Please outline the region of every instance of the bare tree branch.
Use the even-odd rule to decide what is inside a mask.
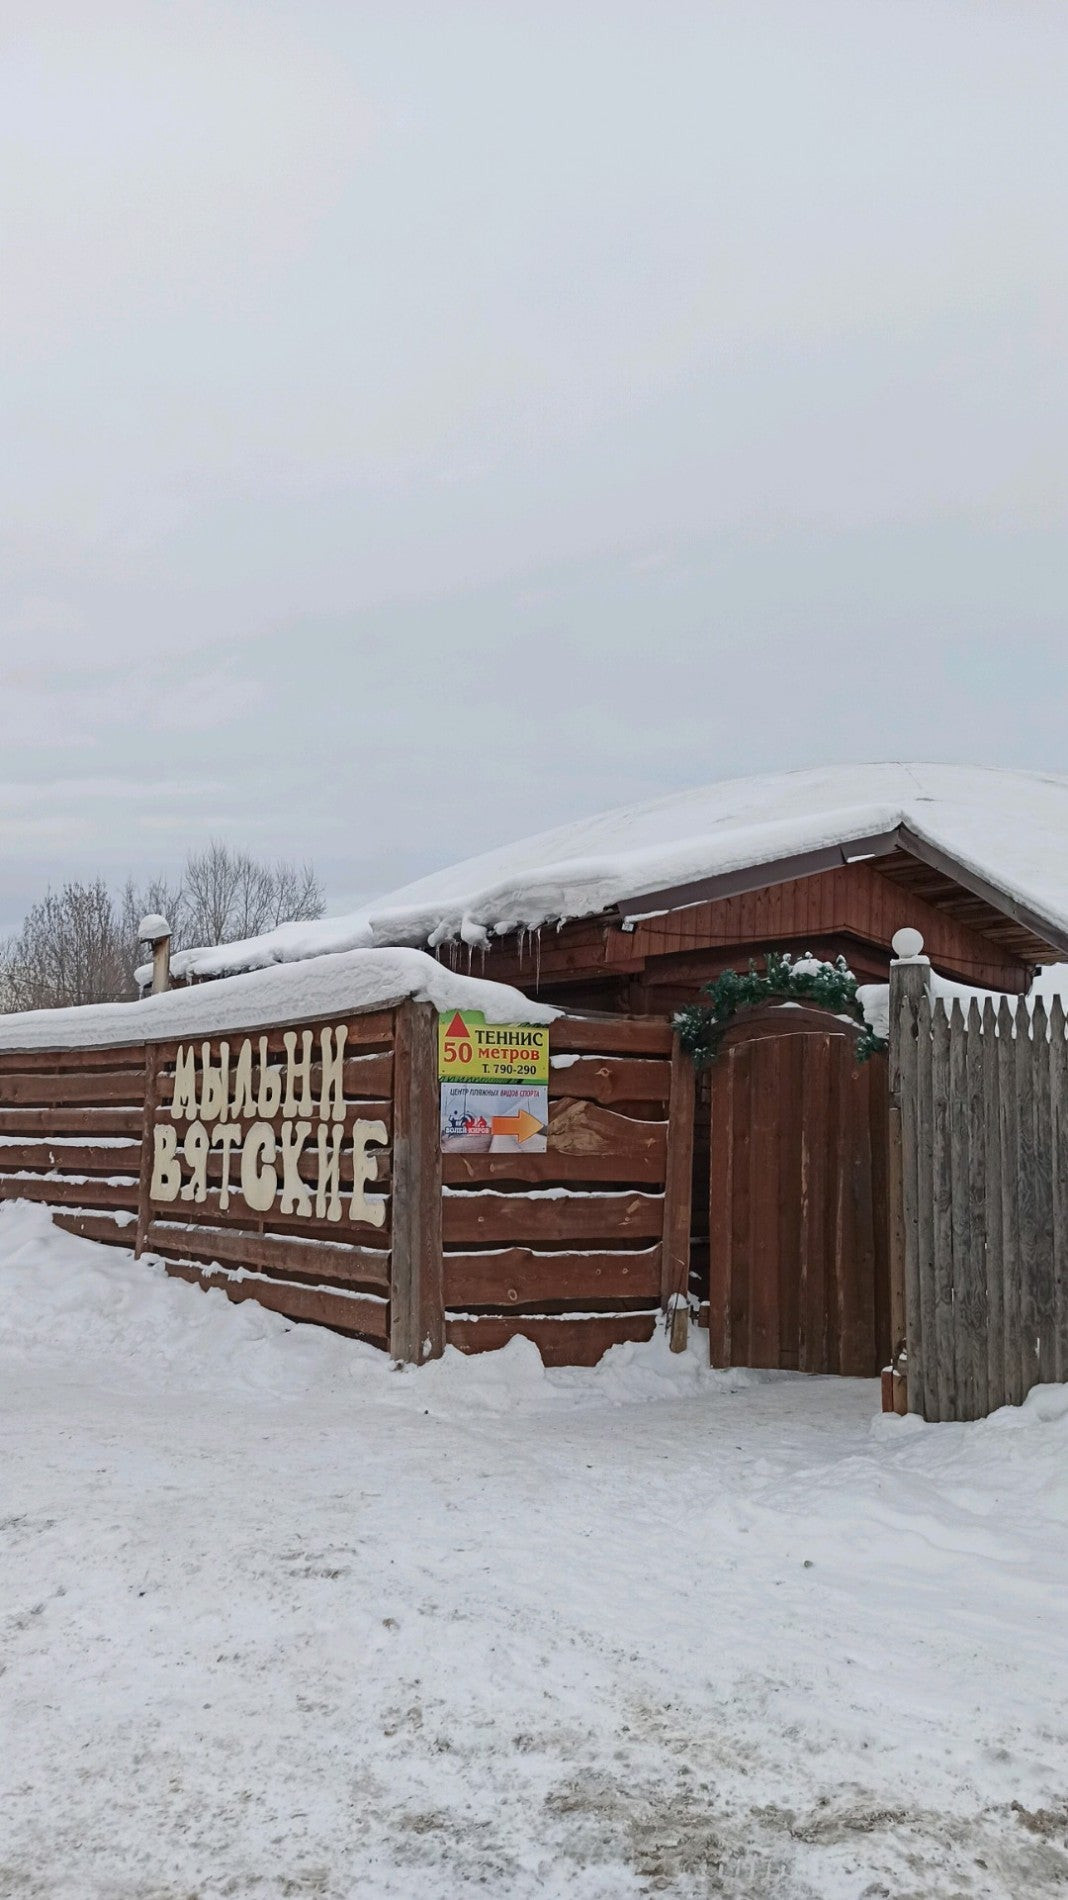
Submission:
[[[136,937],[140,921],[147,913],[160,913],[170,921],[174,949],[242,940],[266,932],[280,923],[320,917],[325,909],[322,889],[311,864],[263,863],[216,840],[199,852],[190,852],[179,881],[157,878],[140,888],[129,878],[116,901],[100,877],[87,884],[70,882],[31,907],[20,931],[0,948],[0,1010],[17,1011],[123,999],[137,994],[135,970],[145,957]]]

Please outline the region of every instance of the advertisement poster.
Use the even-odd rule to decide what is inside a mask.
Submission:
[[[547,1147],[549,1055],[549,1031],[546,1025],[487,1024],[480,1012],[453,1012],[439,1017],[439,1055],[441,1148],[444,1152],[469,1153],[545,1152]]]

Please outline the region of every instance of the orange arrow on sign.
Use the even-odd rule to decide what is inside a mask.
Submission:
[[[513,1136],[523,1143],[542,1130],[543,1124],[525,1109],[521,1109],[513,1116],[493,1116],[491,1126],[493,1135]]]

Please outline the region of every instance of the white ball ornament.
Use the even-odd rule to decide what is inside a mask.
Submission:
[[[892,938],[892,948],[896,957],[901,960],[910,960],[918,957],[923,953],[924,941],[922,934],[916,928],[904,927],[895,932]]]

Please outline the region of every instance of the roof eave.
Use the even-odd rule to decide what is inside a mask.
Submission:
[[[745,866],[687,883],[638,892],[612,906],[612,914],[627,918],[655,912],[677,910],[708,901],[742,894],[865,860],[905,852],[945,876],[1030,933],[1051,951],[1051,958],[1068,955],[1068,931],[1025,902],[1004,891],[982,875],[902,824],[887,832],[864,835],[786,857]]]

